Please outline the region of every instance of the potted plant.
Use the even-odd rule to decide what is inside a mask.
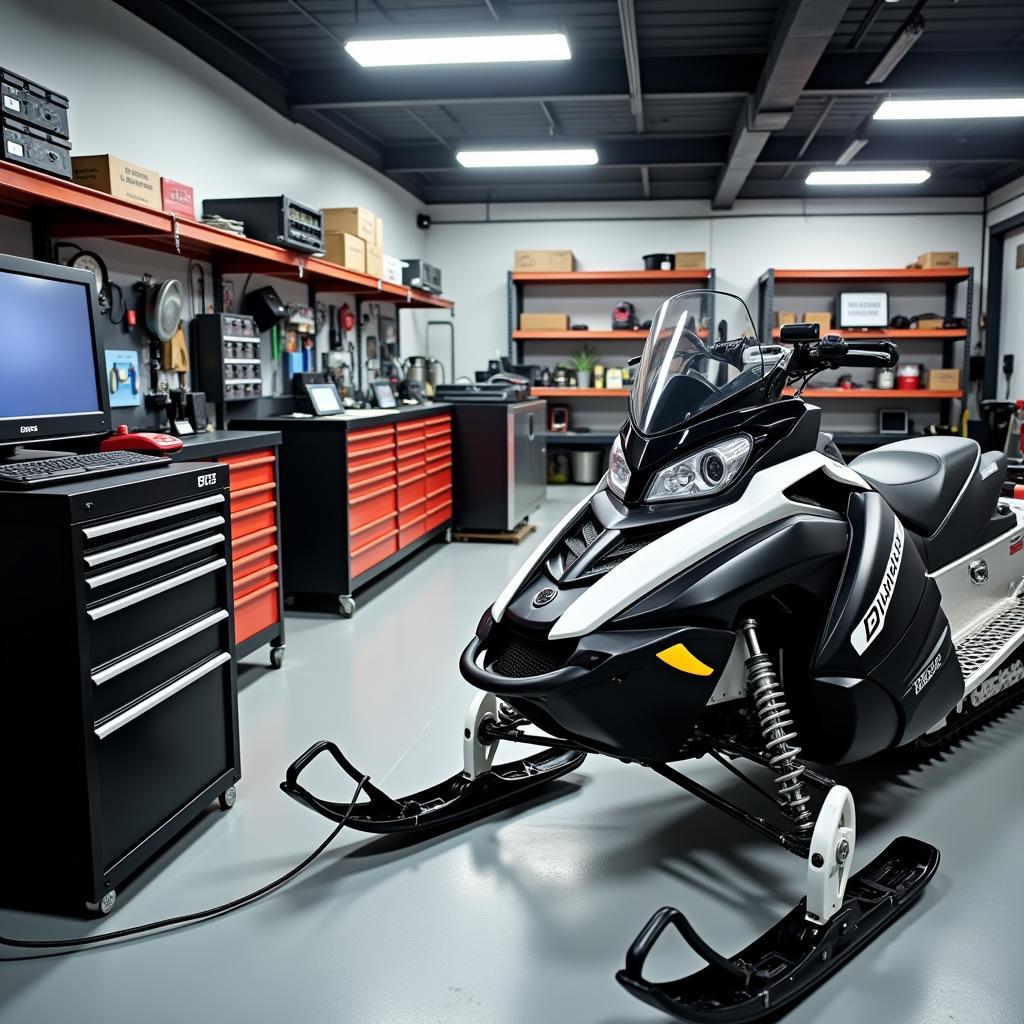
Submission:
[[[581,388],[590,388],[592,383],[592,372],[597,360],[597,352],[588,345],[584,346],[571,355],[570,359],[577,375],[577,386]]]

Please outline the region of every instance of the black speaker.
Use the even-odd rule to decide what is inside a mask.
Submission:
[[[430,215],[424,214],[417,214],[416,221],[417,227],[422,230],[426,230],[430,228],[431,224],[431,219]]]
[[[187,392],[185,397],[187,417],[197,433],[203,432],[207,429],[208,419],[205,392]]]
[[[243,309],[245,313],[253,317],[260,331],[265,331],[282,321],[287,316],[288,310],[272,286],[266,286],[246,293],[243,299]]]

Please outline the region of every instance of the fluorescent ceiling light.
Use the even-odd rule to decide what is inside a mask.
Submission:
[[[943,99],[921,100],[885,100],[872,117],[877,120],[900,120],[909,119],[920,120],[999,117],[1024,117],[1024,97],[1004,98]]]
[[[347,41],[343,47],[362,67],[378,67],[570,60],[571,54],[566,36],[561,33],[530,33],[526,34],[501,34],[434,37],[361,39]]]
[[[930,178],[930,171],[923,169],[911,169],[905,170],[893,169],[891,170],[817,170],[808,174],[805,183],[812,186],[873,185],[914,185],[922,183]]]
[[[573,149],[498,150],[490,151],[460,151],[455,155],[459,163],[468,168],[533,167],[571,166],[582,166],[598,164],[598,155],[596,150],[592,148]]]
[[[837,166],[843,166],[847,164],[867,145],[869,140],[864,137],[856,137],[849,141],[841,154],[835,161]]]

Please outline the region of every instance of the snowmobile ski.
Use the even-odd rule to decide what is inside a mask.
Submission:
[[[336,822],[345,821],[352,829],[374,833],[397,833],[418,830],[441,830],[453,828],[523,799],[540,786],[565,775],[579,767],[587,757],[585,753],[572,750],[546,750],[525,759],[496,766],[474,778],[460,772],[443,781],[404,798],[393,799],[367,779],[362,787],[367,800],[352,805],[318,798],[300,784],[299,775],[322,753],[327,751],[350,778],[357,781],[365,778],[344,755],[334,742],[318,740],[288,768],[280,789],[302,805]]]
[[[658,911],[639,934],[627,953],[625,967],[615,975],[624,988],[644,1002],[678,1019],[695,1024],[746,1024],[772,1017],[822,983],[890,924],[919,896],[938,868],[939,852],[933,846],[909,837],[898,837],[881,855],[849,879],[842,906],[824,926],[807,922],[803,900],[774,927],[734,956],[725,958],[706,944],[679,910],[667,906]],[[662,932],[673,925],[695,952],[707,961],[708,966],[689,976],[666,982],[650,982],[643,977],[643,965]]]

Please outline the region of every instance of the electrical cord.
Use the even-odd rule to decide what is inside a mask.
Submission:
[[[18,939],[0,935],[0,945],[22,949],[51,949],[64,951],[53,955],[65,955],[81,948],[133,937],[157,931],[209,920],[249,905],[283,886],[306,869],[329,847],[344,828],[369,777],[364,775],[354,789],[348,810],[340,822],[315,850],[287,872],[256,890],[223,904],[207,909],[96,935],[67,939]]]

